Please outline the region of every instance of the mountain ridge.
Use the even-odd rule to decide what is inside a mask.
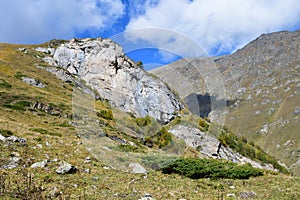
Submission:
[[[240,134],[260,144],[262,148],[274,155],[293,168],[294,173],[299,174],[299,166],[296,167],[299,162],[297,151],[299,151],[300,143],[298,134],[299,130],[299,116],[295,114],[299,106],[299,93],[300,45],[300,30],[293,32],[283,31],[278,33],[264,34],[251,42],[241,49],[230,55],[223,56],[214,60],[216,68],[218,69],[224,83],[228,105],[228,113],[226,113],[226,120],[225,125],[238,134]],[[201,70],[207,70],[209,66],[198,61],[189,71],[196,71],[192,68],[198,67],[198,76],[194,77],[188,72],[182,72],[183,68],[187,69],[189,62],[177,61],[178,62],[150,71],[173,87],[168,78],[172,73],[172,68],[185,74],[186,79],[190,80],[191,84],[197,83],[197,88],[193,92],[201,96],[209,94],[208,88],[203,81],[201,74]],[[283,145],[289,142],[294,141],[292,146]],[[281,136],[279,132],[284,132],[286,129],[288,133]],[[193,107],[201,106],[196,103]],[[213,60],[213,58],[205,58],[203,59]]]

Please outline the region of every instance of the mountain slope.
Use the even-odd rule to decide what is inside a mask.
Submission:
[[[256,142],[265,150],[275,156],[288,166],[296,174],[300,174],[299,158],[300,142],[299,137],[300,125],[299,121],[300,83],[300,31],[290,32],[285,31],[271,34],[262,35],[255,40],[251,42],[243,48],[232,54],[216,58],[204,58],[214,62],[214,66],[220,71],[226,92],[228,108],[225,125],[238,134],[245,136],[248,140]],[[198,87],[189,94],[195,93],[200,97],[189,105],[193,107],[199,107],[200,111],[208,113],[211,111],[211,104],[206,102],[207,106],[201,109],[201,104],[203,107],[203,97],[210,97],[209,92],[202,76],[201,72],[209,69],[205,62],[193,60],[184,62],[180,61],[152,71],[156,75],[166,82],[172,87],[172,83],[168,82],[168,77],[172,76],[173,71],[180,71],[184,77],[192,82],[191,84],[197,83]],[[195,77],[195,73],[191,73],[194,69],[196,65],[198,76]]]
[[[139,162],[149,169],[159,167],[174,156],[183,155],[189,157],[212,157],[217,150],[220,142],[207,133],[206,129],[209,122],[203,121],[199,124],[200,118],[190,114],[187,110],[180,111],[180,116],[165,125],[158,123],[151,117],[136,117],[119,109],[114,107],[100,95],[93,88],[61,66],[53,66],[43,61],[52,53],[47,50],[53,42],[32,46],[0,44],[0,106],[0,147],[1,151],[0,164],[0,182],[1,186],[0,197],[6,198],[41,199],[45,198],[58,199],[85,199],[138,199],[144,197],[146,193],[150,193],[156,199],[176,199],[180,198],[193,199],[203,198],[212,199],[232,193],[239,197],[247,195],[263,198],[275,199],[279,197],[288,199],[299,196],[299,180],[274,172],[264,171],[265,176],[244,180],[244,186],[240,180],[213,180],[207,179],[193,180],[177,175],[167,175],[157,171],[152,171],[146,174],[133,174],[113,169],[115,163],[109,163],[109,158],[117,164],[122,163],[127,164],[126,155],[143,155]],[[229,145],[220,147],[220,157],[240,163],[256,163],[266,168],[259,160],[248,160],[230,148]],[[56,172],[63,162],[71,163],[73,171],[64,175]],[[200,142],[198,150],[188,143],[191,136],[195,141]],[[105,152],[113,152],[106,157],[96,153]],[[128,172],[133,170],[127,165]],[[59,41],[56,45],[62,45]],[[39,167],[31,166],[46,165]]]

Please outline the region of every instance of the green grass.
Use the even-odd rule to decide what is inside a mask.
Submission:
[[[33,128],[29,130],[42,134],[44,134],[54,136],[62,137],[62,134],[60,133],[50,131],[40,128]]]
[[[10,130],[0,129],[0,134],[5,137],[8,137],[14,135],[12,131]]]

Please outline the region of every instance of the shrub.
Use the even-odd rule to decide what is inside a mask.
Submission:
[[[26,101],[19,101],[14,104],[3,104],[3,106],[8,108],[16,110],[24,111],[27,109],[25,108],[30,106],[30,102]]]
[[[34,128],[29,130],[36,132],[37,132],[41,134],[45,134],[48,135],[61,137],[63,135],[61,133],[51,132],[48,131],[44,129],[40,128]]]
[[[206,132],[207,132],[209,128],[209,125],[206,120],[205,120],[201,118],[198,120],[198,125],[200,130]]]
[[[286,169],[277,162],[276,158],[269,155],[265,152],[258,146],[253,143],[254,142],[247,143],[247,142],[246,138],[242,137],[238,137],[238,136],[231,132],[223,132],[218,138],[221,143],[225,146],[228,146],[242,155],[252,159],[254,160],[258,160],[264,163],[272,164],[274,168],[278,169],[279,171],[284,173],[288,173],[287,169]]]
[[[0,130],[0,134],[5,137],[8,137],[13,135],[13,132],[9,130],[1,129]]]
[[[0,79],[0,88],[3,88],[8,89],[12,87],[9,83],[2,79]]]
[[[250,177],[260,176],[263,175],[263,171],[259,169],[253,168],[250,164],[240,165],[230,162],[225,162],[218,160],[209,159],[187,158],[179,158],[179,159],[162,168],[162,172],[167,174],[176,173],[193,179],[208,178],[217,178],[240,179],[247,179]]]
[[[168,132],[165,128],[164,126],[158,133],[155,137],[156,137],[154,141],[154,143],[158,145],[160,149],[161,148],[162,148],[170,144],[172,140],[172,134]]]
[[[100,112],[97,112],[97,116],[108,120],[112,120],[113,118],[113,114],[112,110],[100,110]]]
[[[143,118],[143,117],[136,118],[135,120],[138,126],[143,127],[144,127],[150,124],[151,122],[151,117],[147,115],[147,116]]]

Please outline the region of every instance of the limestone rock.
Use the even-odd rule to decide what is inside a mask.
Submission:
[[[170,134],[171,133],[176,137],[185,141],[186,145],[198,150],[204,157],[210,158],[214,158],[223,159],[233,162],[243,164],[249,163],[256,168],[264,169],[276,171],[273,166],[269,165],[263,165],[258,162],[252,160],[234,151],[228,147],[222,146],[218,139],[204,132],[201,132],[199,129],[185,126],[183,125],[176,125],[169,130]]]
[[[177,111],[181,110],[183,106],[175,95],[158,79],[150,75],[138,66],[124,54],[121,47],[108,39],[97,38],[99,39],[86,39],[78,40],[73,39],[68,42],[59,45],[54,51],[52,57],[48,57],[44,60],[50,64],[62,67],[66,71],[75,76],[85,81],[87,85],[96,90],[102,97],[111,101],[112,105],[117,107],[126,112],[130,112],[138,116],[144,117],[147,115],[151,116],[163,123],[167,123],[175,117]]]
[[[27,84],[37,87],[41,88],[45,88],[45,86],[38,80],[33,79],[35,78],[23,77],[22,76],[22,81]]]
[[[6,140],[6,139],[1,133],[0,135],[0,141],[5,142]]]
[[[60,164],[59,168],[54,171],[58,174],[64,174],[69,173],[67,174],[75,173],[77,170],[78,169],[74,166],[64,161],[63,160]]]
[[[43,160],[45,161],[37,162],[31,165],[31,168],[43,168],[47,166],[48,160]]]
[[[130,169],[131,167],[131,173],[139,174],[143,174],[147,173],[147,170],[142,166],[138,163],[130,163],[129,166]]]

